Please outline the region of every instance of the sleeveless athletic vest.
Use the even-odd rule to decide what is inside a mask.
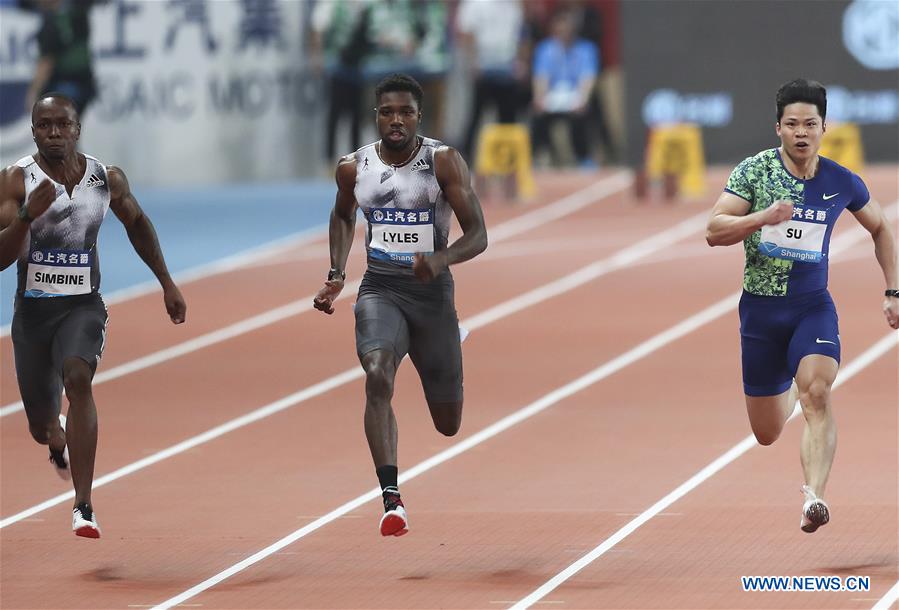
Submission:
[[[436,179],[433,154],[444,143],[430,138],[420,138],[420,148],[409,161],[400,166],[385,164],[378,155],[375,142],[355,151],[356,173],[355,198],[367,221],[366,242],[369,270],[410,275],[415,253],[429,253],[446,248],[452,211]]]
[[[17,264],[18,278],[17,297],[33,298],[69,296],[98,292],[100,280],[97,240],[99,229],[110,203],[110,194],[106,167],[95,158],[86,155],[86,169],[81,181],[75,186],[70,198],[64,187],[47,176],[31,156],[25,157],[15,164],[23,169],[26,198],[45,179],[50,179],[56,187],[56,198],[47,211],[31,223],[28,235],[19,254]]]

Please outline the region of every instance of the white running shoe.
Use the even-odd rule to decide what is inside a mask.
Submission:
[[[91,538],[100,538],[101,532],[95,514],[90,506],[86,503],[80,503],[73,509],[72,528],[76,536]]]
[[[406,512],[402,501],[398,495],[388,495],[385,499],[385,512],[380,521],[379,528],[382,536],[401,536],[408,533],[408,521]]]
[[[71,473],[69,465],[69,455],[67,444],[62,452],[55,452],[50,450],[49,460],[53,466],[56,473],[62,480],[71,481]],[[59,421],[64,433],[66,428],[66,415],[59,414]]]
[[[802,531],[809,533],[813,533],[820,527],[828,523],[830,517],[829,512],[829,508],[823,500],[818,498],[808,485],[803,485],[801,491],[805,496],[806,500],[803,506],[800,526]]]

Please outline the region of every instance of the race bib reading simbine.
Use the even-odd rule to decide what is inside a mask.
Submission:
[[[91,293],[91,253],[82,251],[35,250],[30,253],[24,296],[30,298],[69,296]]]

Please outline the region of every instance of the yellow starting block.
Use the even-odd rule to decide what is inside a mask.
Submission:
[[[864,161],[860,130],[857,124],[851,123],[828,124],[824,134],[819,154],[832,160],[858,174],[862,173]]]
[[[648,179],[659,180],[671,176],[677,177],[679,191],[689,196],[701,196],[705,190],[705,160],[701,132],[699,126],[692,124],[673,124],[653,128],[650,132],[646,156],[646,171]]]
[[[525,198],[535,195],[536,189],[532,171],[531,150],[529,134],[524,126],[517,124],[491,124],[483,127],[479,138],[475,170],[479,177],[505,177],[514,176],[517,193]]]

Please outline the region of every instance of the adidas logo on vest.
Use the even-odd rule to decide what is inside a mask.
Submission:
[[[93,188],[102,186],[106,183],[104,181],[94,174],[91,174],[86,184],[86,188]]]
[[[424,158],[420,158],[411,168],[411,172],[426,170],[430,168],[430,166]]]

